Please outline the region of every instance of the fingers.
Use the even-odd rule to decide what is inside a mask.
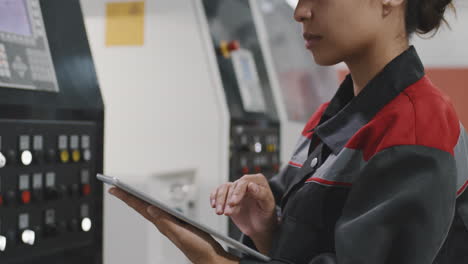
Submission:
[[[227,195],[232,185],[232,183],[226,183],[219,187],[217,191],[215,205],[216,203],[216,212],[218,215],[222,215],[224,213],[224,209],[225,209]]]
[[[251,194],[254,199],[261,201],[269,201],[272,195],[266,177],[262,174],[257,174],[253,175],[245,175],[241,178],[233,183],[227,183],[222,185],[213,191],[210,195],[210,203],[212,208],[215,208],[216,213],[220,215],[224,214],[228,216],[231,216],[240,210],[238,207],[247,194]]]
[[[148,214],[146,210],[149,205],[145,202],[135,197],[120,189],[114,187],[109,190],[109,193],[113,195],[124,202],[147,219],[151,221],[152,217]]]
[[[160,231],[164,236],[170,237],[173,230],[178,223],[176,223],[175,219],[160,209],[153,206],[151,206],[147,203],[135,197],[120,189],[114,187],[109,190],[109,193],[121,200],[136,211],[146,219],[154,224]]]
[[[243,198],[247,190],[247,187],[249,183],[249,181],[241,178],[240,180],[236,181],[236,183],[233,189],[227,199],[228,203],[229,206],[233,207],[238,205]]]

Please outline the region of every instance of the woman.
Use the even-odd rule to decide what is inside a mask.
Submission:
[[[321,65],[333,65],[344,61],[351,71],[330,103],[322,105],[309,121],[298,144],[289,166],[268,182],[263,175],[246,175],[235,182],[222,185],[212,193],[210,203],[217,213],[229,216],[246,236],[244,240],[273,259],[272,263],[337,263],[341,264],[414,263],[468,263],[468,233],[465,226],[468,222],[468,201],[464,194],[467,178],[466,154],[464,150],[465,134],[448,99],[424,75],[424,69],[414,48],[409,46],[409,38],[416,32],[423,34],[436,30],[444,21],[445,9],[452,5],[450,0],[300,0],[295,12],[295,19],[303,25],[306,48],[310,50],[316,62]],[[239,259],[225,252],[221,246],[206,234],[178,222],[163,212],[117,189],[109,191],[129,204],[150,221],[195,263],[259,263],[247,258]]]

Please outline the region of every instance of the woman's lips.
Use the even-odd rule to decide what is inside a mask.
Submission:
[[[314,34],[308,33],[304,33],[303,36],[305,40],[305,45],[307,49],[310,49],[317,45],[323,38],[322,36]]]

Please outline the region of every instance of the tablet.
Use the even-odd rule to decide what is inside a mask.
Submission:
[[[149,196],[145,193],[125,183],[121,180],[116,177],[105,176],[101,174],[97,174],[97,179],[103,182],[119,188],[148,203],[154,206],[159,208],[177,218],[201,230],[222,241],[241,252],[254,257],[262,261],[270,261],[270,258],[233,239],[227,236],[222,234],[215,230],[191,219],[187,217],[178,211],[174,209],[170,206],[154,198]]]

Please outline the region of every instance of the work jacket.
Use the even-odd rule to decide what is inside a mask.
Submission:
[[[332,100],[320,107],[307,124],[287,167],[270,180],[270,184],[279,208],[281,221],[274,237],[270,253],[271,263],[338,264],[468,264],[468,197],[465,193],[468,177],[467,155],[468,150],[467,137],[450,101],[425,75],[423,66],[414,47],[410,47],[386,66],[358,95],[354,96],[352,76],[347,76]],[[241,264],[262,263],[248,257],[241,259]],[[244,243],[253,245],[247,236]]]

